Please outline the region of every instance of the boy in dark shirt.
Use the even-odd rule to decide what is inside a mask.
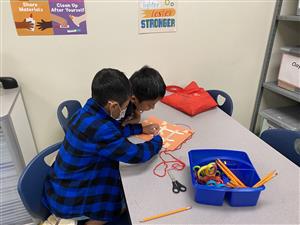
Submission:
[[[162,77],[158,71],[148,66],[144,66],[139,70],[134,73],[129,79],[132,86],[132,96],[129,104],[124,118],[122,121],[122,125],[138,123],[140,122],[141,114],[143,111],[147,111],[153,109],[154,109],[155,105],[160,99],[164,97],[166,90],[166,86]]]

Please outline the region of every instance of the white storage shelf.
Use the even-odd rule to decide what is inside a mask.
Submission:
[[[263,85],[263,87],[271,91],[284,96],[288,98],[298,102],[300,103],[300,94],[296,92],[287,90],[288,89],[284,89],[278,86],[276,81],[272,81],[274,82],[265,82]]]
[[[299,55],[300,38],[298,38],[300,29],[300,16],[296,15],[297,5],[297,1],[290,1],[276,0],[272,22],[266,49],[258,87],[256,99],[252,116],[250,127],[251,131],[258,134],[261,133],[263,127],[260,125],[266,125],[260,123],[266,121],[259,118],[265,119],[279,127],[282,127],[288,129],[299,126],[298,122],[300,115],[290,115],[293,113],[285,112],[278,112],[278,109],[268,109],[271,107],[277,107],[297,104],[300,108],[300,94],[298,91],[298,80],[294,81],[298,71],[292,70],[293,73],[284,73],[280,74],[286,79],[281,79],[281,85],[285,86],[287,89],[282,88],[278,86],[279,70],[283,65],[291,65],[289,64],[282,64],[280,67],[280,60],[277,54],[286,53],[295,56]],[[294,122],[293,126],[285,121],[279,121],[277,117],[273,114],[279,113],[277,116],[284,118],[289,118]],[[292,79],[288,76],[293,75]],[[299,64],[297,59],[295,63]]]
[[[7,142],[3,132],[0,127],[0,155],[1,153],[0,162],[0,172],[1,194],[0,214],[1,216],[1,225],[11,225],[31,223],[32,221],[31,217],[28,214],[23,205],[17,192],[16,186],[18,181],[19,176],[13,161],[11,154],[9,154]]]
[[[23,205],[23,204],[18,194],[17,187],[18,180],[21,173],[24,168],[37,153],[35,144],[26,112],[21,93],[19,88],[11,89],[4,89],[0,88],[1,107],[0,112],[0,171],[0,225],[18,225],[31,224],[33,221]]]

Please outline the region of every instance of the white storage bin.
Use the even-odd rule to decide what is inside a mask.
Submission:
[[[278,86],[293,91],[300,92],[300,47],[285,47],[281,49],[284,53],[283,54],[279,73],[278,82]]]
[[[296,131],[300,131],[300,105],[294,105],[296,106],[291,106],[276,108],[272,108],[263,110],[259,113],[262,118],[263,116],[263,123],[261,129],[261,133],[265,130],[275,128],[281,128]]]

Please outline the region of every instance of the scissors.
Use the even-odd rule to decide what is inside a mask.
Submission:
[[[179,194],[177,193],[181,192],[185,192],[187,190],[186,186],[185,186],[178,182],[170,172],[168,172],[169,177],[171,178],[173,187],[172,188],[173,193]]]

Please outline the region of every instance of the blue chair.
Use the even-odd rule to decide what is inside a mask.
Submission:
[[[61,145],[61,141],[45,149],[36,156],[26,167],[21,175],[19,179],[18,186],[18,192],[23,203],[26,209],[30,215],[38,221],[43,221],[47,219],[50,215],[50,211],[46,208],[42,202],[43,189],[45,180],[50,168],[44,161],[45,157],[58,150]],[[129,215],[127,211],[120,216],[117,221],[111,222],[105,225],[131,225],[130,219]]]
[[[76,112],[77,111],[82,108],[82,107],[79,101],[75,100],[69,100],[62,102],[58,107],[57,111],[57,115],[59,122],[62,127],[64,131],[65,133],[68,125],[68,123],[71,118]],[[67,110],[67,115],[65,116],[63,112],[64,108],[68,109]]]
[[[23,203],[26,209],[32,217],[39,220],[43,220],[47,219],[50,214],[49,210],[43,205],[42,200],[44,182],[50,168],[45,162],[44,159],[45,157],[59,149],[62,143],[57,143],[47,148],[38,154],[26,167],[21,175],[19,179],[18,186],[18,192]]]
[[[115,221],[104,224],[106,225],[132,225],[128,211],[125,212]],[[78,221],[77,225],[84,225],[87,220],[83,220],[85,221]]]
[[[231,98],[228,94],[223,91],[219,90],[207,90],[207,91],[214,99],[217,103],[219,108],[223,110],[224,112],[230,116],[232,115],[233,111],[233,102]],[[220,96],[224,98],[225,100],[223,104],[221,106],[218,102],[218,96]]]
[[[261,139],[263,140],[283,155],[291,161],[300,167],[300,131],[294,131],[283,129],[271,129],[264,131],[261,135]]]

